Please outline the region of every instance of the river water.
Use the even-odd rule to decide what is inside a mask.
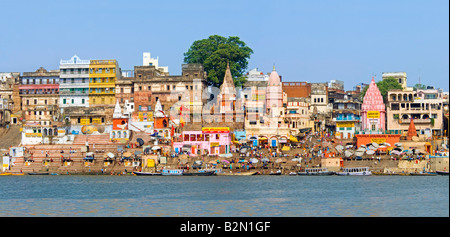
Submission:
[[[65,176],[28,176],[0,176],[0,216],[39,217],[55,216],[86,217],[130,217],[134,216],[145,217],[449,217],[449,176],[370,176],[366,177],[338,176],[240,176],[182,177],[118,176]]]

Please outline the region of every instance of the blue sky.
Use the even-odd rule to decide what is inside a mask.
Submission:
[[[1,19],[0,24],[0,72],[18,71],[23,72],[33,71],[42,66],[48,69],[58,69],[60,59],[69,59],[75,54],[84,59],[117,59],[122,70],[142,64],[142,53],[148,51],[154,57],[159,56],[161,66],[169,66],[170,75],[180,75],[183,55],[194,41],[216,34],[224,36],[237,36],[251,47],[254,53],[249,60],[248,70],[256,68],[266,73],[271,71],[274,63],[284,81],[327,82],[334,79],[344,81],[346,90],[359,83],[369,83],[374,74],[381,81],[381,72],[407,71],[409,86],[414,86],[420,76],[422,83],[449,90],[449,0],[370,0],[258,1],[232,0],[222,1],[205,0],[177,1],[98,1],[94,0],[60,1],[10,1],[0,0]]]

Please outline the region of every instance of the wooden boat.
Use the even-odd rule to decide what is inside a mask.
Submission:
[[[136,171],[132,173],[136,174],[134,175],[141,176],[159,176],[163,174],[159,173],[145,172],[138,172]]]
[[[449,175],[449,171],[436,171],[436,174],[441,175]]]
[[[17,175],[24,175],[24,173],[18,173],[7,172],[3,173],[0,173],[0,176],[4,176]]]
[[[28,173],[28,175],[48,175],[51,173],[45,172],[30,172],[32,173]]]
[[[215,175],[215,171],[200,171],[198,172],[183,172],[182,175],[185,176],[210,176]]]
[[[438,174],[434,173],[430,173],[426,172],[428,173],[410,173],[411,176],[435,176]]]
[[[368,176],[372,175],[372,173],[369,169],[369,167],[355,167],[353,168],[342,168],[342,171],[338,172],[336,172],[337,175],[341,175],[341,176],[345,175],[360,176]]]
[[[279,169],[277,172],[272,172],[268,174],[270,175],[281,175],[282,173]]]
[[[183,175],[184,170],[180,169],[163,169],[161,173],[164,176],[179,176]]]
[[[224,172],[222,173],[216,173],[216,175],[227,176],[246,176],[255,175],[259,172],[244,172],[230,173]]]
[[[316,175],[321,176],[330,175],[334,175],[335,173],[336,172],[329,171],[328,168],[308,168],[304,170],[306,171],[300,172],[298,172],[298,175]]]

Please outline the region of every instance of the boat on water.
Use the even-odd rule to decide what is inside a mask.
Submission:
[[[184,170],[180,169],[163,169],[161,173],[161,175],[166,176],[179,176],[183,175]]]
[[[28,173],[28,175],[50,175],[50,173],[46,172],[32,172]]]
[[[210,176],[215,175],[215,171],[209,171],[211,170],[205,171],[199,170],[201,171],[195,172],[183,172],[182,175],[185,176]]]
[[[216,173],[216,175],[227,176],[246,176],[255,175],[259,172],[238,172],[234,173],[230,172],[231,173],[223,172],[219,172],[221,173]]]
[[[333,175],[336,173],[332,171],[327,170],[329,169],[327,168],[308,168],[304,170],[306,171],[300,172],[298,172],[298,175],[320,175],[318,176],[325,175]]]
[[[136,171],[132,173],[136,174],[134,175],[141,176],[158,176],[162,175],[161,173],[145,172],[138,172]]]
[[[356,176],[368,176],[372,175],[372,173],[369,169],[369,167],[356,167],[352,168],[342,168],[342,171],[338,172],[335,173],[338,175],[345,176],[349,175]]]
[[[0,173],[0,176],[4,176],[17,175],[24,175],[24,173],[18,173],[7,172],[3,173]]]
[[[436,171],[436,174],[441,175],[449,175],[449,171]]]
[[[413,172],[409,174],[412,176],[435,176],[438,174],[429,172],[421,173],[415,173]]]
[[[281,170],[279,170],[275,172],[270,171],[272,172],[270,173],[268,174],[270,175],[281,175],[282,174]]]

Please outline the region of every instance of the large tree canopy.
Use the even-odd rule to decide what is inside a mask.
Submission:
[[[384,103],[386,104],[387,102],[387,94],[389,90],[391,90],[402,89],[402,85],[398,82],[398,80],[392,77],[390,77],[377,82],[376,83],[376,84],[383,98]],[[363,101],[363,99],[369,86],[366,86],[361,93],[360,96],[361,101]]]
[[[236,86],[241,86],[245,81],[245,77],[243,75],[248,65],[248,60],[253,52],[254,51],[236,36],[231,36],[227,38],[217,35],[213,35],[205,39],[195,41],[184,55],[184,63],[202,63],[207,75],[208,84],[219,87],[222,83],[224,78],[227,62],[230,64],[230,70]]]

